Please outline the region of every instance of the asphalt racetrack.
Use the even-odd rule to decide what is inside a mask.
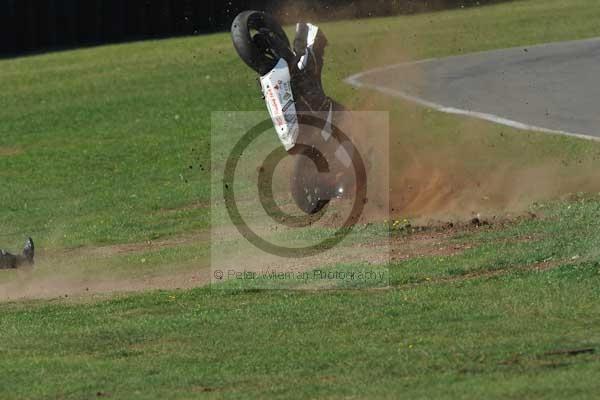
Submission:
[[[361,73],[348,78],[347,82],[357,87],[371,88],[387,94],[403,98],[440,111],[479,118],[523,129],[583,136],[600,139],[600,38],[529,46],[412,62],[385,67]]]

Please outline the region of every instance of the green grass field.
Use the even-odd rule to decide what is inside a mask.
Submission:
[[[98,395],[124,399],[149,398],[371,398],[596,398],[600,360],[597,353],[566,354],[600,347],[598,298],[600,290],[598,221],[600,201],[582,199],[546,212],[547,221],[529,220],[503,229],[463,233],[438,245],[459,248],[466,242],[472,247],[452,256],[428,256],[391,264],[392,287],[386,290],[362,291],[248,291],[197,289],[189,291],[162,291],[97,301],[61,300],[3,304],[0,325],[2,336],[0,370],[2,374],[2,398],[90,398]]]
[[[322,24],[331,42],[324,79],[329,94],[355,109],[390,110],[393,140],[390,148],[399,154],[391,169],[401,176],[415,161],[440,160],[439,170],[455,170],[461,199],[479,198],[467,210],[501,214],[529,208],[536,218],[521,218],[487,227],[430,228],[422,233],[400,228],[392,232],[393,249],[400,254],[389,265],[389,289],[316,291],[220,290],[205,288],[112,295],[102,294],[0,303],[0,399],[60,398],[179,399],[202,398],[595,398],[599,390],[600,250],[599,145],[577,139],[530,133],[429,111],[404,102],[353,89],[341,81],[351,73],[392,62],[521,45],[599,36],[600,4],[590,0],[530,0],[440,13]],[[98,47],[0,61],[0,245],[17,249],[26,234],[34,237],[41,252],[35,276],[44,278],[124,281],[206,270],[208,263],[210,216],[210,123],[212,110],[263,110],[254,75],[236,58],[227,34]],[[478,189],[460,182],[483,180],[496,170],[515,179]],[[396,211],[396,218],[434,211],[449,218],[456,210],[430,206]],[[0,290],[13,283],[28,279],[14,271],[0,273]],[[400,189],[420,175],[413,170],[410,178],[396,182]]]

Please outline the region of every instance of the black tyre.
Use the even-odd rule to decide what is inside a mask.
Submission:
[[[297,206],[305,213],[309,215],[313,215],[321,211],[330,201],[331,197],[331,186],[326,178],[327,174],[320,170],[319,166],[328,165],[319,152],[313,148],[308,148],[300,155],[296,155],[297,158],[295,162],[293,174],[291,178],[290,186],[292,197]]]
[[[285,32],[275,19],[268,14],[258,11],[246,11],[239,14],[233,22],[231,30],[233,43],[237,52],[244,62],[262,76],[274,68],[281,57],[285,57],[288,54],[279,54],[290,48],[289,40]]]

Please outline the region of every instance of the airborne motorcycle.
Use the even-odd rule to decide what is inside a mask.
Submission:
[[[359,180],[351,173],[354,148],[345,135],[338,136],[336,117],[344,108],[324,94],[321,77],[327,40],[320,28],[310,23],[297,23],[293,48],[284,30],[271,15],[258,11],[245,11],[238,15],[232,24],[232,37],[234,46],[244,62],[259,74],[260,84],[265,101],[279,139],[287,152],[296,158],[290,185],[292,196],[299,208],[308,215],[318,213],[334,198],[342,198],[351,193]]]

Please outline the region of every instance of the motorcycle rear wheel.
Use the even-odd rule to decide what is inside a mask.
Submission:
[[[280,58],[272,48],[269,48],[269,41],[264,39],[264,35],[267,35],[285,46],[290,47],[290,42],[284,30],[272,16],[263,12],[257,11],[246,11],[239,14],[235,19],[232,25],[231,32],[234,46],[238,54],[243,61],[262,76],[272,70],[278,62]]]

